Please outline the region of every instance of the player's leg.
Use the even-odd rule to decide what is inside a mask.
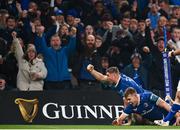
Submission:
[[[171,108],[170,112],[168,114],[163,120],[165,122],[170,121],[174,116],[180,109],[180,80],[178,84],[175,100],[174,103]]]
[[[174,103],[171,108],[170,112],[168,114],[164,119],[159,121],[155,121],[156,124],[161,125],[167,126],[168,125],[170,120],[172,120],[175,115],[180,109],[180,80],[178,84],[175,100]]]
[[[180,91],[177,91],[176,96],[175,102],[174,103],[171,108],[170,112],[168,114],[163,120],[165,122],[170,121],[180,109],[180,103],[176,101],[179,101],[180,93]]]

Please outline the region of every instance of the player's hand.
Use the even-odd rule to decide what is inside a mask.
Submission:
[[[90,63],[87,67],[87,69],[90,73],[93,69],[94,71],[94,66],[91,64]]]
[[[118,124],[117,120],[113,120],[112,125],[118,125]]]
[[[112,125],[118,126],[121,125],[116,118],[114,121],[113,119]]]

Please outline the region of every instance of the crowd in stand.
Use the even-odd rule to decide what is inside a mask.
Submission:
[[[162,54],[166,47],[168,51],[175,50],[180,48],[180,1],[176,0],[1,0],[0,5],[0,90],[7,90],[29,91],[34,90],[59,90],[66,89],[89,90],[95,90],[110,89],[97,81],[87,72],[86,68],[88,64],[94,65],[95,69],[105,74],[106,69],[111,66],[117,66],[121,72],[134,79],[140,85],[144,88],[152,91],[160,95],[164,92],[164,78]],[[180,76],[180,56],[170,57],[171,65],[172,83],[173,89],[175,92]],[[164,43],[164,26],[166,30],[167,48]]]

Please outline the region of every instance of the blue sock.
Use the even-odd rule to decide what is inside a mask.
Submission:
[[[171,109],[167,116],[163,119],[164,122],[169,121],[173,118],[176,113],[176,112],[180,110],[180,105],[178,104],[173,104]]]

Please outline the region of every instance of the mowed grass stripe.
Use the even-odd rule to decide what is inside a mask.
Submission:
[[[72,129],[70,130],[75,129],[82,129],[80,130],[87,129],[85,130],[90,129],[95,129],[93,130],[98,129],[96,130],[101,129],[122,129],[120,130],[127,129],[125,130],[130,129],[142,129],[140,130],[147,129],[145,130],[150,129],[148,130],[153,129],[157,129],[161,130],[168,129],[172,130],[176,129],[180,129],[180,126],[170,126],[166,127],[158,126],[119,126],[103,125],[0,125],[0,129],[44,129],[42,130],[48,129],[46,130],[51,129]]]
[[[49,129],[3,129],[3,130],[49,130]],[[51,129],[51,130],[92,130],[92,129]],[[127,128],[127,129],[118,129],[118,130],[136,130],[131,128]],[[141,130],[154,130],[158,128],[153,128],[153,129],[141,129]],[[103,129],[93,129],[93,130],[103,130]],[[105,129],[105,130],[114,130],[114,129]],[[165,129],[158,129],[158,130],[165,130]],[[177,130],[177,129],[171,129],[171,130]],[[0,129],[1,130],[1,129]],[[137,130],[137,129],[136,129]]]

